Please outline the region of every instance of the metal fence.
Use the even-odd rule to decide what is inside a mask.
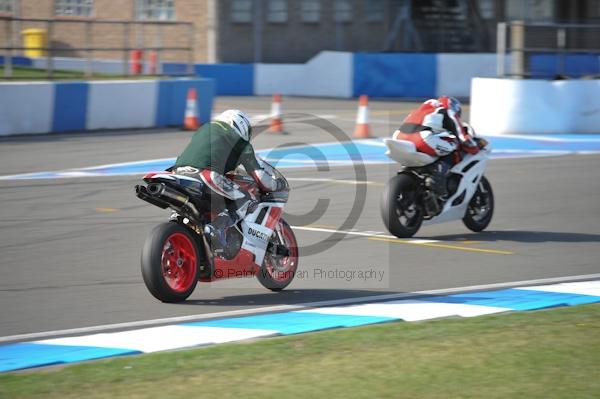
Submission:
[[[574,77],[600,77],[600,25],[592,24],[525,23],[521,21],[499,23],[497,27],[497,50],[498,58],[497,71],[499,77],[530,78],[551,78],[560,79]],[[509,64],[507,55],[511,55]]]
[[[55,62],[58,57],[70,57],[82,60],[84,77],[90,77],[95,74],[94,61],[110,59],[120,64],[118,76],[144,75],[163,76],[163,62],[170,61],[187,64],[185,74],[192,75],[194,59],[194,24],[189,22],[112,20],[96,20],[73,18],[50,19],[34,18],[20,18],[0,15],[0,50],[4,55],[4,78],[14,78],[12,57],[22,55],[35,51],[43,53],[45,74],[44,78],[53,79],[56,74]],[[27,29],[41,29],[46,35],[45,44],[36,46],[25,46],[21,37]]]

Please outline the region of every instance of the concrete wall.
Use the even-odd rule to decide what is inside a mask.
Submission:
[[[339,97],[346,98],[352,96],[353,54],[340,52],[323,52],[305,64],[256,64],[254,78],[254,94],[259,95],[269,95],[273,93],[288,95],[311,96]]]
[[[172,80],[101,81],[83,82],[46,82],[0,83],[0,135],[28,134],[92,130],[99,129],[120,129],[177,126],[183,124],[187,90],[192,87],[196,88],[199,98],[198,103],[200,122],[210,121],[215,88],[214,81],[207,79],[174,79]]]
[[[477,78],[473,80],[471,99],[470,120],[476,131],[483,135],[490,134],[553,134],[576,133],[600,133],[600,80],[546,81],[542,80],[494,79]]]

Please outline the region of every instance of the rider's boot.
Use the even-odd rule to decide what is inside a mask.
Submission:
[[[227,207],[215,217],[212,222],[206,225],[204,229],[205,233],[211,237],[211,242],[213,242],[216,249],[223,250],[227,245],[227,230],[236,224],[248,214],[254,212],[259,202],[252,200],[248,200],[236,210],[230,211]]]
[[[209,235],[216,250],[223,250],[227,245],[227,232],[229,228],[236,224],[239,220],[237,213],[234,212],[234,217],[231,216],[229,210],[225,209],[214,218],[212,222],[206,225],[204,229],[205,233]]]

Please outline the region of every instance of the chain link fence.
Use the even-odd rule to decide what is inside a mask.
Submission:
[[[27,66],[44,69],[45,73],[30,76],[48,79],[58,78],[57,70],[63,66],[67,69],[81,71],[84,77],[92,77],[99,74],[108,74],[118,76],[146,75],[159,76],[166,75],[163,66],[167,61],[188,64],[183,74],[192,75],[194,59],[194,25],[188,22],[160,21],[96,20],[73,18],[48,19],[36,18],[22,18],[0,16],[0,50],[4,65],[2,77],[9,79],[18,79],[19,75],[14,73],[13,57],[24,56],[35,61]]]
[[[525,23],[520,21],[498,23],[497,32],[498,77],[557,79],[574,78],[600,78],[600,25],[592,24],[577,24]]]

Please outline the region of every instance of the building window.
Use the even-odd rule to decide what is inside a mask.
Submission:
[[[232,0],[231,5],[231,21],[238,23],[248,23],[252,22],[253,18],[252,12],[253,8],[252,0]]]
[[[506,0],[506,16],[508,20],[518,20],[540,22],[551,22],[554,18],[554,0]]]
[[[348,22],[352,21],[353,13],[352,0],[335,0],[334,5],[334,20],[337,22]]]
[[[15,0],[0,0],[0,14],[13,14],[15,10]]]
[[[287,0],[269,0],[268,7],[268,21],[274,23],[283,23],[287,22],[288,18]]]
[[[136,9],[135,11],[136,19],[141,20],[157,20],[161,21],[168,20],[175,20],[175,11],[174,0],[136,0]]]
[[[487,20],[491,20],[495,19],[495,0],[479,0],[479,11],[482,18]]]
[[[366,7],[366,22],[382,22],[384,19],[384,0],[366,0],[365,9]]]
[[[302,0],[301,9],[302,21],[308,23],[316,23],[320,21],[321,15],[321,0]]]
[[[93,0],[55,0],[55,16],[66,16],[87,17],[91,17],[93,13]]]

